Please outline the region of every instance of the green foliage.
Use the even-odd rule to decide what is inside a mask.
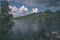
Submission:
[[[38,36],[40,36],[40,40],[46,40],[47,36],[46,35],[46,30],[43,28],[41,31],[40,35]]]
[[[38,14],[33,14],[25,16],[19,17],[17,17],[17,19],[24,20],[55,20],[60,19],[60,14],[58,13],[36,13]]]
[[[1,7],[0,20],[0,40],[11,40],[12,31],[13,21],[13,17],[10,13],[9,15],[10,8],[9,10],[8,3],[9,5],[8,1],[4,0],[6,1],[2,1],[1,3]]]
[[[8,6],[9,6],[9,5],[8,1],[5,0],[1,2],[1,13],[8,13],[10,10]]]

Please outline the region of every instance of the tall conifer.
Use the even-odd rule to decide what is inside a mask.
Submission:
[[[9,14],[10,9],[9,8],[9,4],[7,0],[5,0],[1,2],[1,7],[0,20],[0,40],[11,40],[12,29],[13,23],[13,18],[12,14]]]

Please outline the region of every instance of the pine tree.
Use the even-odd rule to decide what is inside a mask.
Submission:
[[[41,36],[41,40],[46,40],[45,30],[44,27],[41,31],[40,36]]]
[[[11,40],[11,39],[12,29],[11,31],[13,24],[13,18],[12,14],[9,14],[10,8],[9,10],[9,6],[8,8],[9,4],[7,0],[5,0],[1,2],[1,7],[0,20],[0,40]]]

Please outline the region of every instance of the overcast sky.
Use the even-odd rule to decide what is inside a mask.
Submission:
[[[20,16],[34,12],[37,12],[35,13],[45,11],[47,9],[51,9],[49,10],[55,11],[60,10],[60,0],[8,0],[9,2],[9,7],[11,8],[12,12],[10,12],[14,14],[14,16],[20,15]],[[0,1],[1,1],[2,0],[0,0]]]

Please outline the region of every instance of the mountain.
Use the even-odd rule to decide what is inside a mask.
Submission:
[[[37,13],[33,13],[29,15],[17,17],[14,19],[25,19],[23,20],[27,19],[30,20],[33,19],[31,20],[40,19],[44,19],[42,18],[51,19],[49,18],[56,19],[60,19],[60,13],[48,13],[41,12]]]

